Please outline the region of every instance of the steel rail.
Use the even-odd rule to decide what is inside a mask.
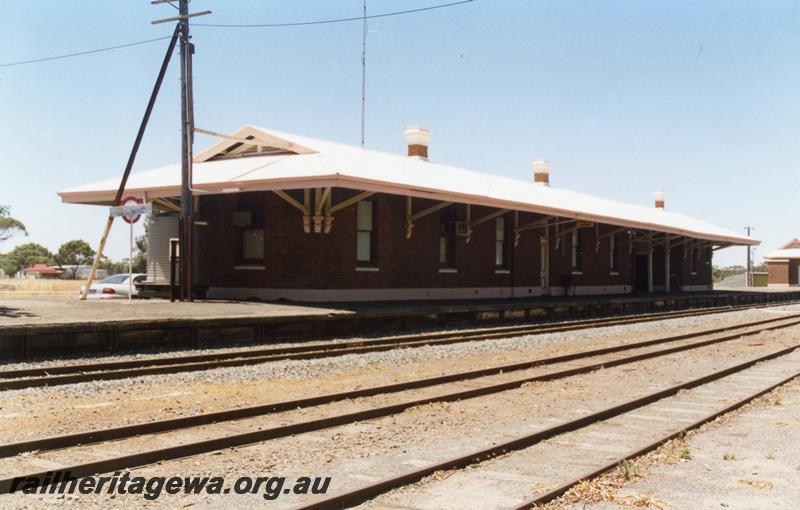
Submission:
[[[441,345],[514,336],[570,331],[610,325],[623,325],[660,319],[632,317],[631,319],[610,319],[601,324],[595,322],[587,326],[585,323],[548,326],[541,325],[533,328],[510,331],[505,328],[483,332],[478,331],[467,334],[437,333],[432,335],[442,335],[442,339],[429,339],[423,336],[421,340],[398,342],[396,338],[351,343],[332,346],[317,345],[285,348],[284,352],[291,350],[296,353],[283,353],[255,357],[252,353],[260,354],[271,350],[250,351],[170,358],[159,358],[95,364],[71,365],[56,367],[48,367],[0,372],[0,385],[0,390],[9,390],[70,384],[99,380],[114,380],[149,375],[168,374],[228,367],[234,367],[275,361],[313,359],[371,352],[379,352],[403,348],[411,348],[432,345]],[[29,378],[7,379],[11,376],[20,377],[25,374],[47,373],[70,372],[66,375],[47,375]],[[704,310],[700,312],[687,312],[687,316],[707,315],[721,312]],[[192,360],[212,358],[208,361],[192,362]],[[116,368],[121,366],[133,366],[137,368]],[[303,352],[293,350],[312,349]],[[107,366],[107,371],[98,371]],[[723,311],[736,311],[730,308]]]
[[[577,419],[567,421],[551,427],[485,448],[395,476],[374,482],[358,488],[341,493],[323,497],[315,501],[298,506],[293,510],[310,510],[339,509],[356,505],[386,491],[416,482],[438,471],[458,469],[487,460],[512,451],[523,449],[560,434],[580,429],[598,422],[606,420],[676,394],[680,391],[694,388],[746,369],[758,363],[774,359],[789,354],[799,348],[800,344],[773,352],[671,387],[589,414]],[[784,384],[800,375],[800,371],[783,380]],[[756,396],[763,394],[760,390]]]
[[[701,332],[696,334],[684,334],[670,337],[608,347],[475,370],[391,384],[293,400],[168,419],[50,437],[0,445],[0,458],[31,451],[45,451],[128,438],[138,435],[151,434],[266,415],[273,413],[321,405],[343,400],[386,394],[478,378],[619,352],[714,334]],[[789,327],[800,324],[800,319],[790,322],[760,329],[754,332],[741,332],[721,337],[602,362],[497,384],[489,385],[467,391],[462,391],[404,404],[403,410],[417,405],[476,397],[513,389],[530,382],[552,380],[590,372],[602,368],[608,368],[733,340],[749,334]],[[350,416],[351,421],[357,421],[358,412]],[[753,324],[749,324],[738,329],[745,329]],[[388,412],[395,407],[386,408]]]
[[[528,382],[551,380],[657,357],[741,337],[743,335],[730,335],[724,338],[709,340],[636,355],[627,358],[612,360],[507,382],[426,398],[335,416],[209,439],[193,443],[174,446],[76,465],[62,469],[77,477],[155,463],[263,441],[342,425],[358,421],[377,418],[401,412],[409,408],[436,402],[460,400],[517,388]],[[44,450],[108,440],[88,437],[85,443],[80,442],[80,434],[6,445],[0,449],[6,456],[12,454],[39,448]],[[128,437],[155,432],[142,430],[141,426],[128,426],[110,430],[125,430]],[[799,320],[785,325],[773,325],[748,334],[799,324]],[[0,495],[9,486],[13,478],[0,480]],[[42,443],[48,441],[61,441],[60,445]],[[24,476],[44,476],[46,472]],[[790,350],[799,347],[794,345]]]

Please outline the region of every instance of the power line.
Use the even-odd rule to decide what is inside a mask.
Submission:
[[[475,0],[463,0],[455,2],[408,10],[371,15],[366,17],[362,16],[345,18],[283,23],[257,24],[213,24],[197,23],[193,26],[221,28],[274,28],[303,26],[327,24],[358,21],[362,21],[366,19],[371,19],[402,15],[445,8],[473,2]]]
[[[151,43],[172,38],[171,35],[161,37],[113,46],[73,53],[61,55],[14,62],[0,64],[0,67],[8,67],[41,62],[63,59],[72,57],[81,56],[124,48]]]
[[[415,9],[378,14],[366,16],[298,22],[265,24],[204,24],[198,23],[192,25],[196,26],[222,28],[271,28],[305,26],[348,22],[387,17],[409,14],[456,6],[472,2],[475,0],[463,0]],[[66,54],[0,64],[0,68],[31,64],[87,55],[109,51],[170,39],[171,35],[161,37],[101,48]]]

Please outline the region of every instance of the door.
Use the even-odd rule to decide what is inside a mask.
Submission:
[[[550,292],[549,287],[549,245],[548,240],[545,238],[540,240],[540,286],[542,295],[549,295]]]
[[[644,254],[634,254],[634,258],[633,262],[634,268],[633,275],[634,273],[634,279],[633,286],[635,291],[640,292],[646,292],[648,289],[648,265],[649,267],[648,255]]]

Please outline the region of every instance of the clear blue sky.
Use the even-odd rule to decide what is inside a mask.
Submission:
[[[653,191],[665,189],[668,208],[739,231],[749,223],[764,242],[756,253],[759,257],[800,232],[797,219],[798,168],[800,164],[800,29],[797,1],[708,2],[479,0],[463,6],[369,22],[367,144],[376,149],[403,153],[403,128],[418,122],[432,129],[431,159],[522,179],[531,179],[530,160],[541,156],[553,161],[552,184],[615,199],[650,205]],[[0,201],[30,228],[30,236],[3,243],[4,252],[20,242],[36,241],[54,249],[67,239],[82,238],[96,246],[107,214],[106,208],[60,204],[56,191],[121,174],[166,45],[164,41],[107,53],[0,69]],[[249,29],[194,27],[196,120],[199,127],[227,133],[247,123],[354,144],[359,144],[361,26],[359,22],[297,28]],[[170,5],[153,6],[146,0],[104,2],[28,0],[4,3],[0,29],[0,63],[84,50],[169,35],[170,26],[150,26],[149,20],[174,14]],[[360,15],[361,0],[244,1],[193,0],[191,9],[215,11],[198,22],[231,23],[286,22]],[[134,171],[174,162],[179,158],[179,95],[176,66],[171,67]],[[423,7],[445,0],[369,0],[370,14]],[[115,260],[127,255],[127,230],[120,224],[114,228],[108,251]],[[715,264],[744,263],[743,248],[718,251]],[[198,136],[197,151],[212,141]]]

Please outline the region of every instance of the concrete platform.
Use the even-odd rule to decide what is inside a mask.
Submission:
[[[703,307],[800,300],[800,290],[788,292],[726,291],[714,292],[602,296],[560,297],[490,300],[313,304],[206,301],[190,303],[172,303],[160,300],[117,300],[101,301],[0,299],[0,360],[20,360],[78,352],[104,354],[155,349],[184,348],[260,343],[281,340],[318,339],[359,335],[374,335],[407,330],[498,323],[529,322],[653,312]]]

